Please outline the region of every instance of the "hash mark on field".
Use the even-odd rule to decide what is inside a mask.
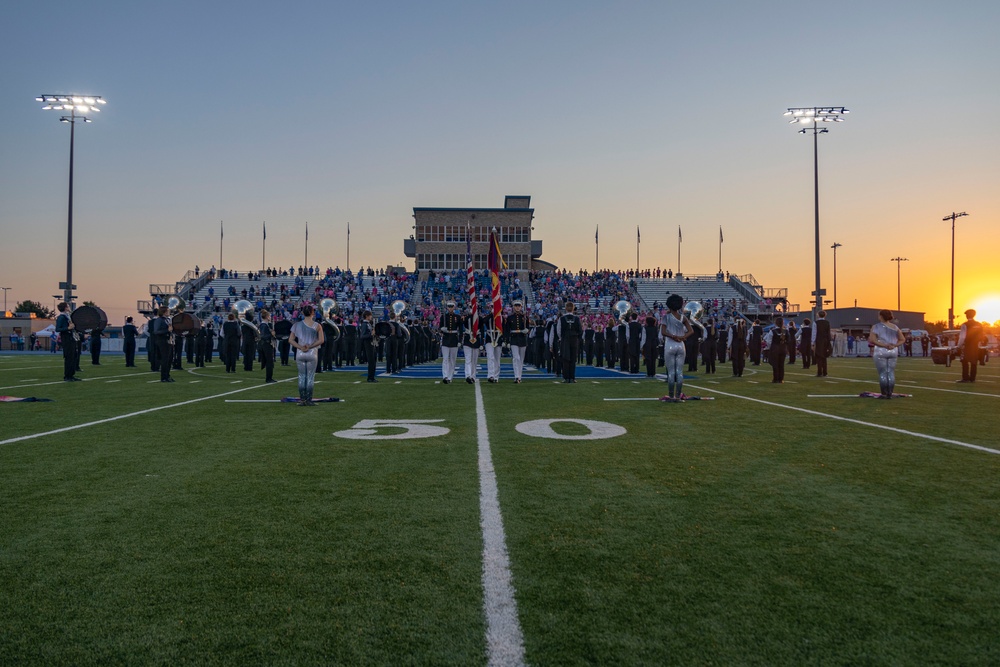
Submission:
[[[359,380],[357,381],[355,381],[354,384],[359,384],[362,382]]]
[[[244,381],[240,380],[235,380],[237,381],[232,381],[229,383],[234,384],[241,383]]]
[[[113,383],[120,382],[120,380],[109,380],[105,382],[108,383]]]
[[[201,382],[201,380],[193,380],[188,383],[197,383]]]
[[[400,384],[403,382],[400,380],[396,380],[394,384]]]

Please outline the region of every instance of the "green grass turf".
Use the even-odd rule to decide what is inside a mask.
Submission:
[[[0,446],[0,664],[76,665],[177,664],[483,664],[485,657],[474,389],[462,383],[385,379],[371,386],[357,373],[322,374],[315,394],[340,396],[346,402],[303,409],[292,405],[223,402],[294,395],[293,367],[276,369],[280,384],[261,386],[261,371],[225,375],[219,362],[166,384],[110,355],[100,368],[84,364],[86,383],[61,383],[61,358],[13,355],[0,357],[0,394],[47,396],[53,403],[0,404],[0,441],[244,389],[240,393]],[[581,380],[574,386],[545,381],[482,386],[527,660],[531,664],[1000,664],[1000,632],[1000,456],[734,397],[675,405],[651,401],[607,402],[602,399],[653,397],[666,393],[662,382]],[[736,380],[722,364],[717,375],[688,380],[685,392],[711,397],[710,389],[997,449],[1000,374],[987,365],[976,385],[954,385],[958,372],[920,359],[900,359],[897,391],[913,391],[910,400],[807,398],[807,394],[847,394],[878,388],[870,359],[834,359],[826,380],[790,365],[784,386],[770,385],[769,368]],[[332,436],[364,419],[443,419],[448,435],[412,440],[348,440]],[[599,440],[554,440],[521,435],[513,425],[529,420],[563,418],[602,420],[626,427],[625,436]],[[568,436],[587,432],[580,425],[556,422],[552,429]]]

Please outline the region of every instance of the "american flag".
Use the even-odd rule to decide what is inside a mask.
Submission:
[[[471,252],[471,242],[472,230],[471,225],[467,225],[467,290],[470,310],[471,312],[471,328],[473,337],[478,337],[479,322],[478,309],[478,300],[476,292],[473,256]]]

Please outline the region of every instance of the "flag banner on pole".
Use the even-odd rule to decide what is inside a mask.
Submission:
[[[263,225],[263,240],[266,240],[266,222],[261,224]]]
[[[678,238],[679,242],[682,242],[682,233],[680,225],[678,228]]]
[[[224,226],[222,221],[220,221],[220,240],[224,239]]]
[[[637,228],[637,243],[641,243],[640,230],[638,225]]]
[[[720,225],[720,243],[723,243],[724,241],[724,240],[722,228]]]
[[[494,336],[499,335],[502,330],[502,302],[500,292],[500,282],[499,271],[507,267],[502,258],[497,237],[496,228],[492,228],[490,234],[488,264],[491,280],[491,289],[493,324]]]
[[[350,225],[348,221],[347,226],[347,236],[349,240],[350,234]]]
[[[305,229],[305,240],[308,241],[308,222],[306,222]]]
[[[598,243],[599,243],[599,225],[595,230],[595,244]]]
[[[467,290],[469,305],[471,316],[471,329],[473,338],[477,338],[479,329],[478,300],[475,279],[473,256],[471,252],[471,242],[472,232],[471,225],[467,225]]]

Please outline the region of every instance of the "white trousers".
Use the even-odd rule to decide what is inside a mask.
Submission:
[[[479,348],[475,347],[463,346],[465,361],[465,378],[477,379],[478,367]]]
[[[457,357],[458,348],[442,346],[441,350],[442,356],[442,375],[443,379],[451,381],[454,377]]]
[[[488,343],[485,348],[488,368],[488,377],[497,380],[499,379],[500,369],[500,361],[502,353],[502,346],[494,346]]]
[[[522,379],[522,373],[525,355],[526,351],[526,347],[512,345],[511,348],[513,368],[515,377],[518,380]]]

